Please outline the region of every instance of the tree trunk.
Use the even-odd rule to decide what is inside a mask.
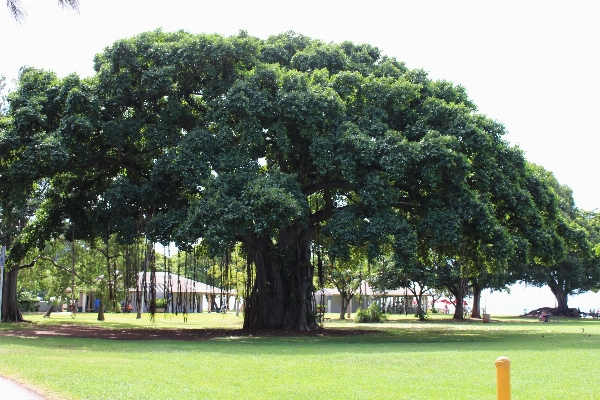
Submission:
[[[557,311],[559,315],[566,316],[571,316],[569,312],[567,300],[568,298],[567,294],[559,287],[554,283],[549,286],[557,301]]]
[[[2,295],[2,299],[1,322],[25,322],[18,307],[17,294],[17,280],[19,268],[14,268],[5,273]]]
[[[471,315],[472,318],[481,318],[481,306],[480,308],[481,302],[481,295],[482,289],[477,280],[473,280],[472,282],[473,294],[473,307]]]
[[[97,320],[99,321],[103,321],[105,320],[104,311],[104,305],[102,300],[100,300],[99,304],[98,315]]]
[[[209,298],[210,307],[209,308],[209,312],[214,311],[216,312],[218,308],[218,306],[216,302],[216,295],[210,295]]]
[[[296,225],[279,235],[278,245],[274,245],[269,237],[256,238],[255,244],[252,248],[252,256],[256,269],[255,281],[246,307],[244,321],[244,329],[277,329],[303,331],[318,329],[315,312],[311,298],[313,294],[313,268],[310,262],[310,238],[305,230],[297,231]]]
[[[137,310],[136,319],[141,319],[142,313],[143,304],[142,303],[142,294],[140,290],[136,290],[136,300]]]
[[[113,289],[113,284],[112,280],[113,274],[111,268],[110,261],[109,246],[109,242],[107,239],[106,246],[106,251],[107,273],[108,284],[109,300],[109,309],[115,311],[116,306],[116,302]],[[116,271],[116,263],[114,268]]]
[[[50,305],[47,311],[44,316],[44,318],[48,318],[50,317],[51,313],[55,311],[56,304],[57,303],[53,301]]]
[[[421,321],[425,321],[425,314],[423,306],[423,295],[422,291],[418,294],[417,299],[417,303],[419,320]]]
[[[341,300],[340,315],[340,320],[345,320],[345,304],[347,304],[347,302],[345,300],[345,296],[341,296]]]
[[[450,289],[455,298],[455,311],[452,319],[459,320],[464,320],[464,307],[463,302],[468,290],[468,282],[467,278],[459,278],[459,282],[454,288]]]
[[[114,311],[115,307],[115,303],[113,291],[113,287],[110,274],[109,276],[108,274],[108,285],[109,295],[109,299],[108,303],[109,307],[108,306],[109,311]]]

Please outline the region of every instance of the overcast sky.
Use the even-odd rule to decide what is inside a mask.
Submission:
[[[17,77],[19,68],[25,65],[52,70],[60,76],[73,72],[86,76],[93,74],[93,56],[118,39],[159,28],[168,31],[183,29],[195,33],[216,33],[232,35],[243,29],[260,38],[290,30],[329,42],[353,41],[377,46],[386,54],[405,62],[409,67],[427,70],[432,78],[449,80],[464,85],[481,112],[505,124],[508,132],[506,139],[526,152],[527,159],[553,171],[559,180],[573,189],[577,206],[589,210],[600,208],[599,183],[596,177],[600,122],[597,100],[600,89],[600,45],[600,2],[453,2],[328,2],[310,1],[292,2],[218,1],[81,1],[81,14],[60,8],[55,0],[39,1],[21,0],[28,17],[21,26],[15,23],[2,2],[1,11],[0,72],[10,80]]]

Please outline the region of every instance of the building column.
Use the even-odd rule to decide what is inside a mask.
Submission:
[[[199,297],[198,304],[199,302],[199,308],[198,312],[201,313],[203,312],[204,308],[204,298],[205,298],[204,294],[200,294]]]
[[[79,303],[81,303],[81,311],[84,312],[85,312],[87,298],[86,293],[82,292],[79,292]]]

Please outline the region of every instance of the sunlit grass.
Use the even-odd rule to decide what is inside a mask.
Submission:
[[[595,399],[600,391],[597,367],[600,356],[600,321],[563,320],[559,323],[540,323],[531,319],[499,318],[488,324],[477,321],[457,323],[444,316],[435,316],[425,323],[417,322],[414,317],[396,317],[388,323],[359,325],[349,321],[339,321],[333,313],[324,327],[378,330],[374,333],[352,336],[223,337],[217,340],[186,341],[127,341],[49,337],[0,337],[0,374],[21,379],[44,390],[52,396],[74,399],[197,399],[231,398],[242,399],[287,398],[306,398],[495,399],[495,359],[503,354],[511,359],[512,399]],[[78,314],[75,320],[65,314],[53,314],[49,321],[37,315],[28,315],[33,327],[43,324],[100,324],[108,328],[142,327],[189,328],[241,328],[242,320],[234,314],[190,314],[186,324],[181,317],[158,315],[154,323],[146,316],[137,321],[134,314],[106,314],[107,322],[97,322],[95,314]],[[15,324],[2,324],[1,329],[15,329]]]

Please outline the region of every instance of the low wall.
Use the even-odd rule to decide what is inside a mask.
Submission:
[[[34,306],[39,306],[38,312],[47,312],[48,308],[49,310],[49,305],[47,301],[41,301],[39,302],[34,304]],[[63,303],[59,303],[59,304],[55,309],[55,311],[59,312],[62,311],[65,306]]]

